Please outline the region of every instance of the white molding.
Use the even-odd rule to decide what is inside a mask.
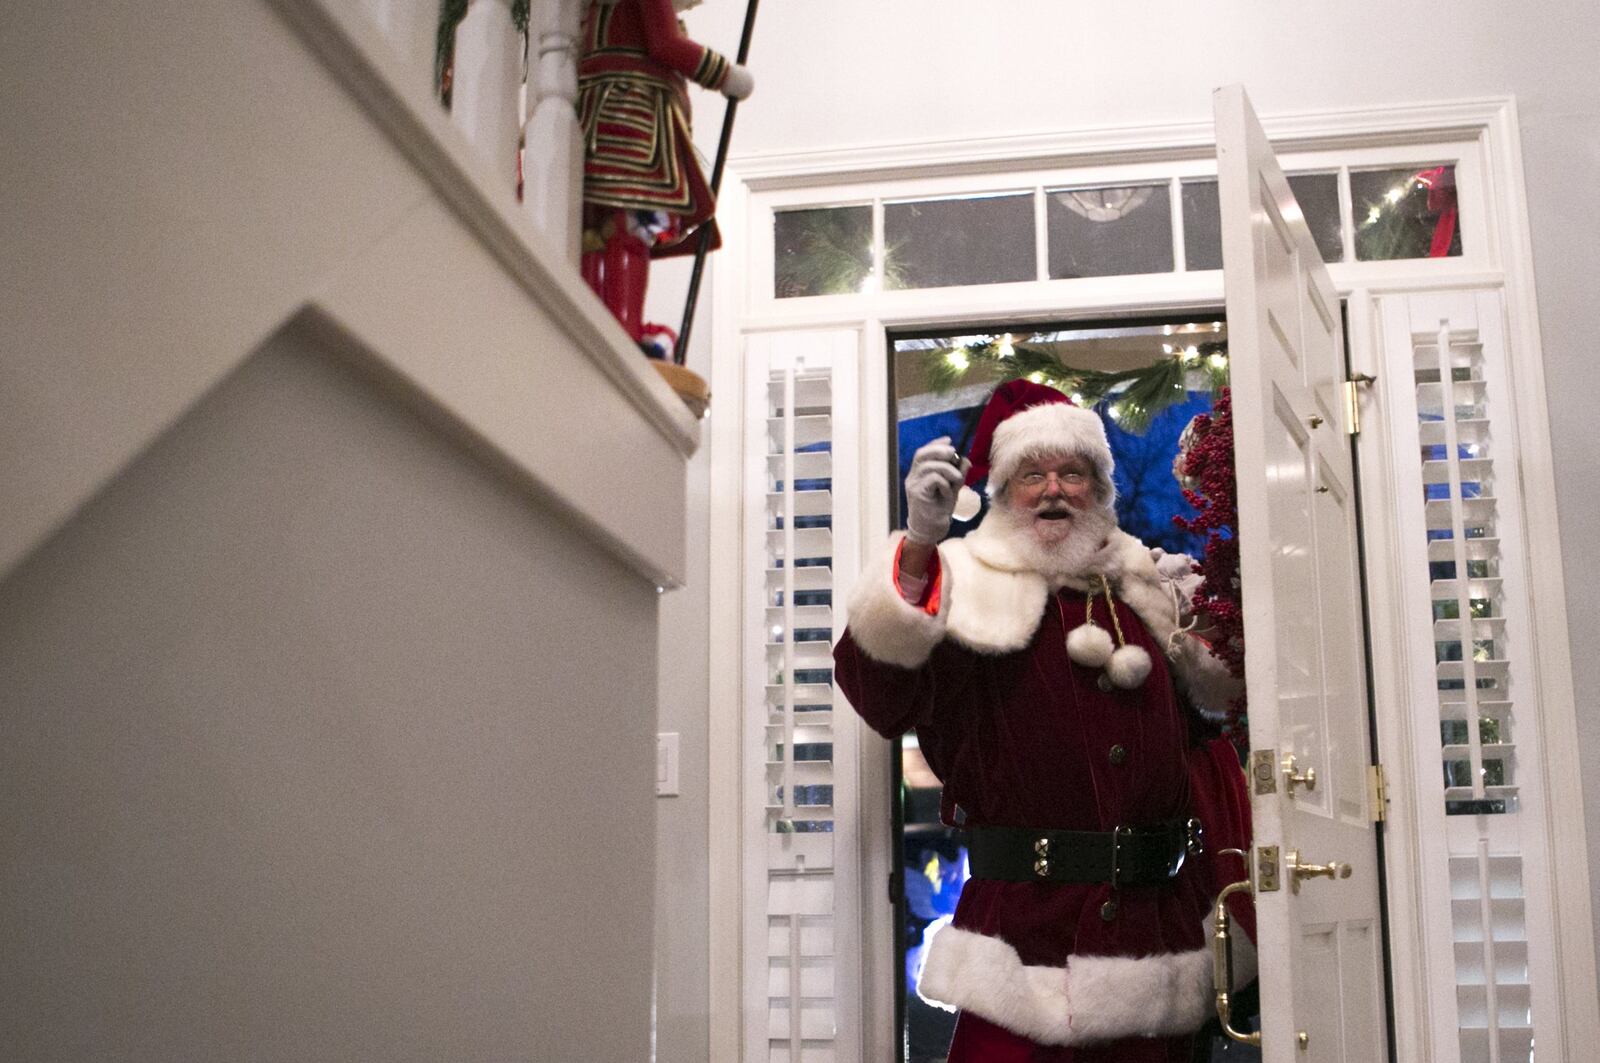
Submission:
[[[1505,302],[1507,340],[1511,353],[1507,369],[1517,425],[1518,474],[1524,512],[1529,615],[1535,650],[1542,763],[1547,795],[1542,824],[1551,858],[1555,904],[1552,930],[1556,941],[1557,986],[1563,998],[1563,1036],[1567,1060],[1576,1060],[1600,1044],[1600,993],[1597,983],[1586,828],[1582,816],[1570,813],[1583,807],[1582,780],[1553,459],[1528,210],[1515,101],[1508,101],[1488,131],[1488,178],[1494,182],[1494,199],[1502,205],[1500,232],[1507,271]]]
[[[323,64],[330,76],[346,89],[468,229],[488,248],[531,297],[559,322],[575,347],[595,364],[661,436],[685,456],[693,455],[699,444],[700,426],[673,392],[643,358],[566,261],[516,203],[510,181],[498,181],[432,96],[427,81],[393,51],[363,0],[268,0]]]
[[[865,981],[874,966],[848,962],[868,951],[867,929],[877,924],[869,913],[875,894],[863,860],[870,841],[880,841],[859,816],[867,780],[881,781],[881,774],[863,766],[863,741],[877,742],[877,737],[852,710],[836,684],[834,691],[835,894],[834,971],[836,1011],[841,1049],[834,1057],[841,1063],[848,1063],[853,1045],[856,1059],[864,1061],[885,1058],[871,1048],[888,1049],[879,1029],[869,1029],[867,1004],[874,994]],[[861,473],[868,459],[861,446],[865,421],[862,384],[863,336],[859,330],[847,330],[839,341],[840,349],[833,362],[832,424],[835,504],[833,569],[834,601],[848,600],[873,540],[851,500],[862,498]],[[839,815],[840,807],[857,809],[857,815]],[[835,611],[835,632],[841,635],[840,612]]]
[[[1003,320],[1009,324],[1043,323],[1066,320],[1215,310],[1223,305],[1221,271],[1200,272],[991,285],[967,289],[925,289],[878,293],[870,297],[830,296],[801,300],[775,300],[739,319],[742,334],[810,328],[857,328],[870,319],[886,327],[985,324]],[[1360,289],[1372,294],[1444,290],[1476,290],[1501,287],[1506,279],[1498,270],[1445,271],[1424,277],[1394,269],[1355,271],[1346,266],[1330,266],[1336,289],[1343,298]],[[1360,263],[1359,267],[1394,264]]]
[[[906,176],[991,170],[1017,171],[1110,159],[1122,163],[1213,154],[1216,139],[1211,121],[1098,127],[1067,131],[941,141],[921,141],[793,153],[732,154],[728,163],[754,191]],[[1497,123],[1511,101],[1507,96],[1374,108],[1357,111],[1319,111],[1264,117],[1261,122],[1277,151],[1307,151],[1343,147],[1439,141],[1474,136]]]
[[[713,399],[708,417],[710,436],[708,555],[719,562],[710,566],[708,584],[708,911],[709,1042],[708,1063],[740,1063],[742,1045],[743,803],[742,710],[744,631],[742,610],[744,493],[743,488],[743,446],[744,344],[738,327],[737,304],[744,270],[720,268],[734,248],[745,246],[746,191],[740,183],[730,180],[721,194],[719,226],[727,247],[711,265],[711,339],[710,382]]]
[[[860,851],[862,968],[861,1060],[896,1059],[897,1033],[889,1022],[871,1020],[894,1015],[895,970],[902,960],[894,951],[894,911],[884,887],[893,869],[893,848],[900,841],[891,834],[890,759],[898,754],[899,741],[885,742],[851,711],[858,743],[861,781],[855,813],[862,842]],[[857,455],[855,505],[860,533],[855,538],[856,553],[852,575],[860,573],[880,554],[891,527],[888,462],[893,437],[886,417],[869,415],[860,417],[860,446]],[[861,324],[861,354],[856,371],[860,411],[887,411],[891,399],[887,334],[882,322],[870,319]],[[848,588],[836,596],[843,619],[848,622]]]
[[[1363,430],[1357,437],[1369,650],[1377,744],[1375,759],[1383,765],[1391,795],[1384,830],[1385,891],[1391,968],[1391,1001],[1396,1039],[1396,1059],[1449,1063],[1454,1047],[1441,1056],[1434,1051],[1435,1022],[1429,970],[1428,931],[1420,855],[1427,845],[1414,796],[1418,778],[1410,717],[1416,699],[1407,687],[1403,661],[1409,653],[1431,652],[1431,646],[1408,643],[1402,605],[1406,601],[1400,524],[1395,503],[1400,489],[1396,474],[1412,456],[1395,437],[1394,389],[1386,384],[1377,310],[1369,292],[1357,291],[1348,299],[1349,320],[1348,337],[1351,371],[1381,378],[1361,395]],[[1410,648],[1403,654],[1371,652],[1377,646]]]

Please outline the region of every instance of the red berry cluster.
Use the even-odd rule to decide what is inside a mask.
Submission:
[[[1225,387],[1219,391],[1211,413],[1197,416],[1192,425],[1193,438],[1182,460],[1182,474],[1198,487],[1183,489],[1184,496],[1197,511],[1195,518],[1174,517],[1175,525],[1186,531],[1205,536],[1204,555],[1196,570],[1204,577],[1191,600],[1207,631],[1212,653],[1225,663],[1232,675],[1243,678],[1245,645],[1242,617],[1239,544],[1237,534],[1237,504],[1230,389]],[[1243,693],[1230,707],[1222,730],[1237,744],[1248,744]]]

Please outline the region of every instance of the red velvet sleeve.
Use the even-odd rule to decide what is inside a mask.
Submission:
[[[652,58],[712,91],[721,90],[731,65],[722,55],[693,41],[683,34],[670,0],[638,0],[646,48]]]
[[[866,723],[883,736],[893,738],[908,731],[930,716],[933,706],[932,660],[915,669],[909,669],[875,660],[858,645],[848,628],[834,650],[834,680]],[[930,560],[926,585],[918,601],[911,603],[930,615],[938,614],[942,584],[942,568],[936,551]],[[899,555],[904,543],[895,550],[889,578],[896,581],[895,594],[901,594],[898,583]]]
[[[1216,738],[1190,749],[1188,766],[1191,812],[1203,823],[1205,851],[1199,859],[1213,899],[1228,884],[1248,877],[1246,860],[1235,854],[1222,855],[1224,849],[1239,849],[1249,853],[1253,834],[1248,790],[1236,749],[1228,739]],[[1237,893],[1230,900],[1229,911],[1253,942],[1256,936],[1255,915],[1251,898],[1246,893]]]
[[[894,738],[908,731],[931,716],[933,704],[932,664],[926,664],[916,669],[908,669],[874,660],[859,648],[848,629],[834,649],[834,679],[862,719],[877,732],[887,738]]]

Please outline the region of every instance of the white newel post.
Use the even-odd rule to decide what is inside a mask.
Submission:
[[[421,72],[421,83],[431,95],[436,90],[433,79],[437,43],[439,10],[436,3],[420,3],[415,0],[365,0],[367,8],[397,54],[403,58],[408,69]]]
[[[520,117],[520,98],[522,78],[522,38],[512,21],[509,0],[473,0],[456,32],[451,107],[452,117],[484,159],[490,161],[497,177],[505,182],[503,187],[514,188]]]
[[[579,260],[582,169],[582,140],[576,113],[578,38],[583,12],[589,0],[533,0],[530,21],[529,117],[525,132],[524,204],[535,224],[575,265]]]

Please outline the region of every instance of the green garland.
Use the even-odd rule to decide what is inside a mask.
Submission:
[[[1195,354],[1181,351],[1147,366],[1113,372],[1083,369],[1063,364],[1054,354],[1042,349],[990,341],[938,350],[927,371],[930,386],[938,393],[946,393],[960,384],[974,367],[986,367],[1002,383],[1022,377],[1051,386],[1071,395],[1077,404],[1090,409],[1109,402],[1111,414],[1120,426],[1133,433],[1144,432],[1155,414],[1184,398],[1195,383],[1212,392],[1228,384],[1226,344],[1217,340],[1194,345]],[[1198,382],[1190,375],[1199,373]]]
[[[444,79],[453,57],[456,29],[465,16],[469,5],[469,0],[440,0],[440,9],[436,42],[434,81],[436,91],[446,92]],[[530,0],[512,0],[511,13],[513,24],[521,32],[526,34],[529,22]]]

